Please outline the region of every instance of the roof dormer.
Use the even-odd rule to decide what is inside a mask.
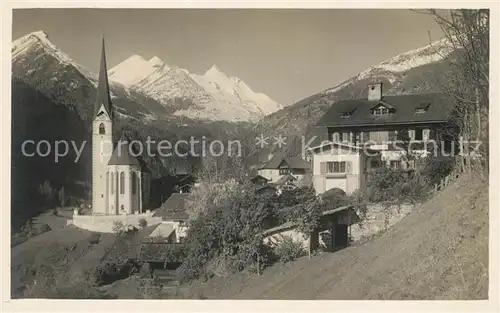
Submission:
[[[430,102],[422,102],[424,103],[420,103],[415,109],[415,114],[422,114],[427,112],[430,106]]]
[[[387,116],[392,114],[395,113],[395,107],[389,104],[382,101],[379,102],[372,106],[371,111],[372,115],[377,117],[380,116]]]
[[[355,107],[354,109],[347,110],[343,112],[340,113],[341,118],[347,118],[351,117],[354,111],[355,111]]]

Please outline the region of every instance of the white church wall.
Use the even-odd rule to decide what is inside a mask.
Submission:
[[[106,113],[95,118],[93,123],[92,138],[92,184],[93,188],[92,197],[92,207],[95,213],[106,214],[106,200],[105,196],[106,190],[105,174],[107,170],[107,165],[111,157],[112,143],[112,122]],[[101,106],[101,112],[103,109]]]
[[[151,213],[143,213],[145,214],[121,215],[75,215],[72,220],[68,221],[68,225],[73,225],[79,228],[88,230],[90,231],[106,233],[113,233],[113,227],[115,221],[119,221],[125,225],[131,225],[139,228],[139,220],[144,219],[146,220],[148,226],[158,224],[162,222],[162,217],[153,217]]]
[[[140,174],[140,170],[138,166],[120,165],[115,165],[111,166],[108,166],[110,180],[113,176],[114,186],[109,186],[108,190],[109,204],[108,203],[109,209],[108,210],[109,214],[132,214],[140,211],[139,196],[140,198],[140,183],[138,177]],[[136,172],[136,192],[132,194],[132,172]],[[123,194],[121,187],[121,178],[120,180],[121,173],[124,173],[124,181]]]

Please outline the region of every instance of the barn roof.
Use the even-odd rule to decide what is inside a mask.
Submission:
[[[186,201],[189,195],[188,193],[173,193],[162,205],[161,207],[155,210],[154,216],[161,217],[167,220],[186,220],[190,217],[186,211]]]

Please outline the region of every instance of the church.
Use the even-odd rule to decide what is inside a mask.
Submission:
[[[96,99],[93,112],[92,135],[92,215],[119,215],[140,214],[149,203],[150,197],[150,190],[151,172],[140,156],[134,156],[130,139],[124,132],[118,142],[113,142],[114,109],[111,100],[107,71],[105,48],[105,43],[103,37],[100,68],[99,73]]]

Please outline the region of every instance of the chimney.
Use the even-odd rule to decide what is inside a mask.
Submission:
[[[380,101],[382,97],[382,83],[375,83],[373,84],[369,84],[368,87],[368,101]]]

